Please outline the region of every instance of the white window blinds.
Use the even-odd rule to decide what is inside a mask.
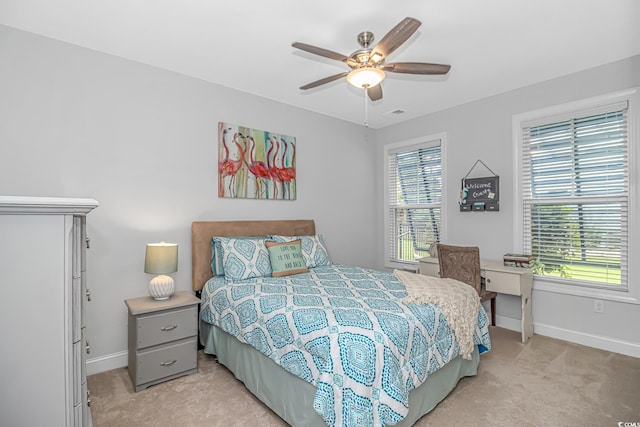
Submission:
[[[533,254],[537,261],[536,274],[555,276],[561,281],[566,280],[573,284],[626,290],[628,286],[627,273],[629,188],[627,102],[607,105],[577,113],[524,123],[522,127],[522,177],[524,250]]]
[[[414,263],[417,258],[427,256],[430,244],[439,240],[441,224],[442,178],[442,157],[440,140],[414,146],[391,150],[388,154],[388,175],[387,179],[388,203],[388,234],[387,238],[389,261],[401,263],[405,262]]]

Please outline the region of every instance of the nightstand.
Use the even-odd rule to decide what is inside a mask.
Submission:
[[[136,393],[148,387],[177,377],[197,373],[198,306],[200,300],[187,291],[177,291],[168,300],[158,301],[149,296],[124,300],[128,310],[128,370]]]

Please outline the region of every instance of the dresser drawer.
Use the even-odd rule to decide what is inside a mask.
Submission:
[[[79,341],[72,345],[73,359],[73,363],[72,382],[71,386],[72,392],[72,401],[74,406],[81,404],[82,398],[82,384],[83,380],[82,375],[83,370],[81,365],[83,361],[82,354],[83,346],[82,348],[82,343]]]
[[[82,310],[83,306],[81,302],[81,277],[73,277],[71,284],[72,300],[72,304],[70,308],[71,312],[72,326],[72,342],[75,343],[81,340],[82,316],[83,318]]]
[[[484,275],[486,279],[486,287],[487,291],[513,295],[521,295],[520,280],[514,280],[514,274],[492,271],[484,271]],[[515,277],[519,278],[519,276],[515,276]]]
[[[184,309],[144,316],[136,317],[136,323],[137,335],[136,348],[140,349],[188,337],[197,335],[197,307],[193,306]]]
[[[197,368],[197,341],[195,336],[191,339],[146,351],[142,351],[137,354],[136,385],[143,384]]]

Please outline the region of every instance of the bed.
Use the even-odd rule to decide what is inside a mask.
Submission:
[[[491,348],[486,316],[483,309],[478,310],[473,351],[468,359],[460,356],[456,340],[437,306],[401,303],[406,292],[400,283],[389,273],[336,264],[316,266],[305,273],[279,277],[257,277],[239,281],[229,280],[212,272],[212,238],[251,236],[316,236],[314,220],[284,220],[280,221],[218,221],[196,222],[192,223],[192,288],[202,299],[200,315],[200,339],[206,353],[214,355],[258,398],[289,424],[295,426],[336,426],[385,425],[410,426],[431,410],[454,389],[460,378],[476,375],[481,352]],[[339,352],[341,357],[332,361],[332,352]],[[433,324],[425,327],[428,317]],[[288,329],[299,334],[290,336]],[[404,356],[416,353],[414,359]]]

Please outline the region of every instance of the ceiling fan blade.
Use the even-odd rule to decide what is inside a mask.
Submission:
[[[313,88],[333,81],[346,76],[349,72],[345,72],[327,77],[310,83],[300,87],[301,90],[305,90]]]
[[[374,48],[372,51],[372,57],[376,54],[386,57],[394,51],[401,45],[418,29],[421,24],[419,20],[413,18],[407,17],[386,34]]]
[[[382,99],[383,94],[381,84],[379,84],[375,86],[370,88],[367,88],[367,93],[371,101],[376,101]]]
[[[298,42],[292,43],[292,47],[314,54],[338,61],[345,62],[347,61],[348,57],[339,53],[307,44]]]
[[[398,62],[394,63],[389,63],[384,65],[383,70],[386,71],[398,73],[431,75],[438,75],[447,74],[451,67],[450,65],[414,62]]]

